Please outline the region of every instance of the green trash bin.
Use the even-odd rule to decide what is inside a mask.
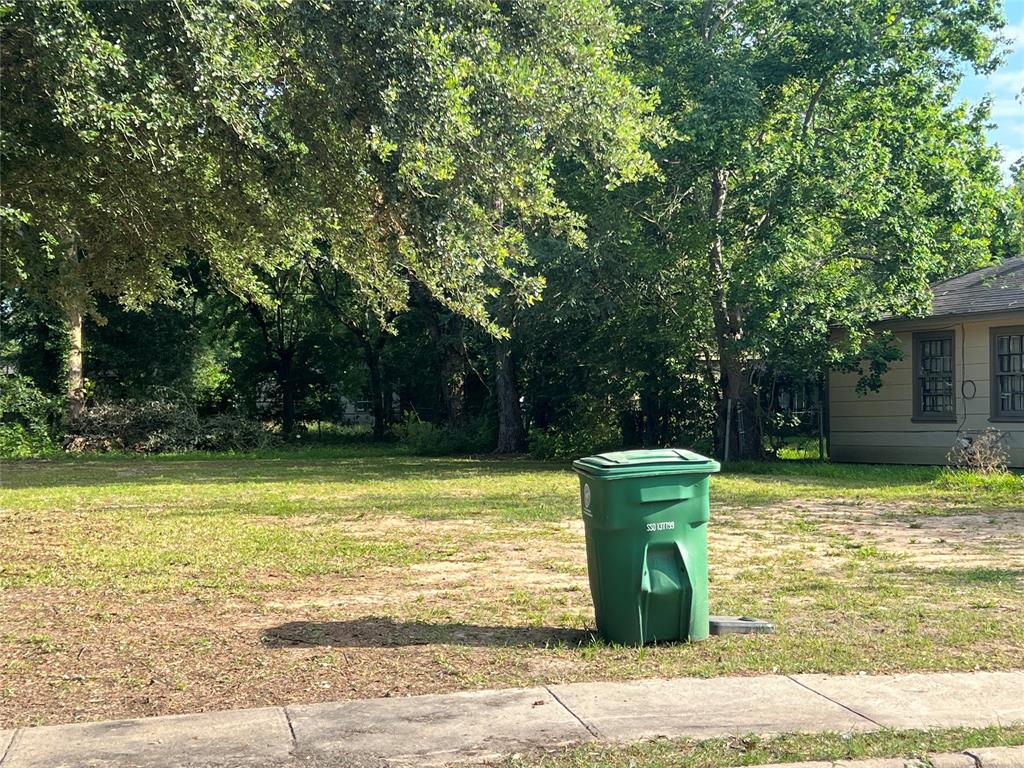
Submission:
[[[707,548],[707,524],[709,520],[709,476],[721,469],[718,462],[685,449],[658,449],[605,453],[577,460],[572,464],[579,476],[590,584],[599,634],[611,642],[636,645],[677,640],[703,640],[709,635]]]

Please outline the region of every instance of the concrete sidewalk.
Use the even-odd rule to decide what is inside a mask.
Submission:
[[[628,741],[658,737],[695,737],[793,732],[847,732],[889,728],[979,727],[1024,722],[1024,672],[850,676],[805,675],[699,679],[647,680],[623,683],[587,683],[398,698],[362,700],[0,731],[0,768],[228,768],[286,766],[422,766],[490,759],[514,752],[599,740]]]

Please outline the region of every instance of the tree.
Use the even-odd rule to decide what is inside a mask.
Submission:
[[[1002,202],[998,217],[997,231],[992,250],[996,257],[1001,259],[1010,258],[1024,254],[1024,157],[1014,163],[1010,170],[1011,181],[1002,192],[1001,198]]]
[[[984,141],[984,110],[971,112],[953,103],[958,65],[992,66],[995,47],[988,30],[1003,24],[997,3],[913,1],[896,6],[864,0],[845,2],[696,0],[671,4],[625,3],[627,17],[640,27],[633,48],[637,80],[661,92],[661,115],[670,123],[675,137],[658,156],[665,183],[651,195],[649,217],[657,221],[665,249],[699,268],[686,290],[690,301],[712,320],[708,337],[719,393],[717,428],[719,451],[729,442],[732,457],[757,457],[763,450],[758,409],[758,375],[768,365],[807,369],[825,365],[830,326],[848,326],[854,356],[872,321],[885,314],[925,309],[928,281],[989,260],[998,182],[995,153]]]
[[[360,68],[356,91],[340,101],[378,106],[374,94],[387,93],[389,103],[379,119],[368,166],[375,204],[375,252],[390,256],[390,270],[377,270],[394,292],[393,312],[405,305],[409,283],[420,285],[444,307],[469,319],[495,336],[496,387],[499,419],[508,428],[500,431],[499,450],[521,450],[525,445],[514,373],[506,347],[505,305],[528,305],[538,297],[543,278],[532,271],[526,235],[548,230],[570,238],[579,231],[579,219],[558,196],[553,170],[556,157],[573,156],[595,168],[610,181],[630,180],[650,171],[649,159],[640,146],[654,127],[648,117],[653,101],[630,84],[619,67],[625,34],[608,7],[600,2],[493,4],[463,3],[453,14],[427,3],[400,4],[368,16],[355,4],[339,6],[343,46]],[[453,417],[458,415],[460,369],[456,352],[446,350],[446,402]],[[418,31],[413,38],[404,37],[410,26]],[[337,66],[332,59],[323,63],[326,69]]]
[[[413,284],[414,305],[422,315],[432,348],[437,358],[438,382],[446,423],[457,428],[462,427],[465,419],[468,355],[466,344],[466,322],[463,317],[437,302],[421,284]]]
[[[175,290],[173,267],[184,258],[187,246],[203,253],[229,283],[245,284],[249,265],[292,233],[267,200],[283,186],[265,166],[269,157],[298,156],[296,148],[272,146],[276,127],[265,113],[266,71],[281,62],[281,50],[263,34],[269,12],[251,6],[237,15],[190,3],[79,2],[75,1],[3,3],[0,45],[4,51],[0,108],[5,116],[0,138],[3,179],[0,213],[3,227],[4,282],[24,287],[61,308],[67,333],[67,397],[71,417],[84,407],[83,323],[86,313],[101,321],[94,297],[106,294],[128,307],[143,307]]]
[[[366,141],[365,168],[372,202],[371,225],[339,242],[329,235],[333,253],[359,289],[369,286],[392,301],[378,305],[396,314],[406,305],[410,285],[422,285],[434,300],[494,334],[499,351],[509,330],[501,323],[502,303],[529,304],[538,297],[543,278],[532,271],[526,235],[545,230],[570,238],[579,231],[579,219],[558,196],[552,167],[557,157],[574,156],[614,182],[636,178],[651,169],[641,145],[653,128],[649,115],[653,100],[631,85],[619,67],[625,32],[602,2],[492,4],[480,2],[449,9],[427,3],[396,4],[369,14],[358,4],[340,5],[317,22],[346,53],[346,71],[339,73],[336,55],[314,59],[316,81],[330,84],[332,101],[348,104],[372,130]],[[498,353],[498,368],[505,372],[496,391],[500,414],[514,414],[519,407],[513,373]],[[448,405],[457,414],[459,366],[452,365],[448,378]],[[519,451],[525,443],[521,426],[507,445]]]
[[[375,306],[376,295],[365,291],[360,292],[348,275],[336,266],[329,253],[322,248],[306,259],[306,270],[319,299],[334,320],[342,325],[359,348],[369,375],[370,397],[374,422],[373,429],[375,439],[382,439],[388,430],[392,412],[391,392],[385,388],[382,360],[383,351],[393,330],[394,312],[387,306]]]
[[[280,395],[280,417],[282,434],[287,438],[293,434],[297,417],[297,405],[303,384],[308,383],[311,363],[318,355],[318,347],[330,333],[323,301],[311,277],[309,264],[298,260],[288,269],[279,268],[268,272],[258,292],[237,296],[257,333],[262,344],[264,365],[272,374]]]
[[[72,413],[82,408],[81,325],[98,292],[131,306],[143,306],[173,288],[172,268],[188,247],[204,255],[231,290],[269,308],[273,300],[259,291],[269,270],[292,270],[294,260],[326,240],[358,290],[375,292],[392,313],[407,303],[409,279],[422,283],[441,303],[501,336],[487,309],[488,298],[501,289],[530,302],[541,283],[525,274],[522,232],[530,228],[570,231],[579,223],[557,194],[551,170],[555,157],[570,154],[605,170],[610,179],[632,179],[650,169],[641,145],[649,130],[652,100],[632,85],[619,66],[625,30],[604,0],[383,4],[259,4],[55,0],[3,4],[2,153],[5,280],[31,286],[63,307],[68,327],[68,394]]]
[[[520,335],[517,347],[525,377],[525,398],[531,424],[560,438],[560,451],[591,452],[621,445],[653,447],[676,444],[706,445],[708,424],[706,403],[714,396],[706,384],[705,342],[711,328],[707,312],[698,300],[702,276],[699,263],[682,257],[666,225],[672,219],[653,210],[651,200],[660,198],[661,180],[654,178],[608,191],[592,174],[575,166],[562,167],[562,185],[572,208],[585,212],[588,224],[585,248],[550,239],[533,241],[538,267],[546,277],[544,299],[519,314]]]

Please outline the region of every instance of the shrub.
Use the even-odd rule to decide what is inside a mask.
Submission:
[[[1005,435],[995,428],[989,427],[978,433],[960,436],[947,456],[947,460],[952,467],[978,471],[985,474],[1006,473],[1009,455],[1004,443]]]
[[[57,449],[52,437],[50,427],[56,415],[57,402],[40,391],[29,377],[15,374],[2,374],[0,378],[0,456],[8,458],[22,458],[41,455]]]
[[[236,415],[226,414],[200,419],[192,405],[185,400],[134,400],[98,405],[89,408],[72,423],[64,443],[66,450],[74,452],[98,452],[121,451],[148,453],[178,453],[196,450],[215,451],[250,451],[270,447],[277,439],[259,423]]]
[[[570,459],[616,449],[622,447],[622,433],[618,424],[608,419],[604,409],[587,409],[578,411],[578,419],[569,427],[553,427],[546,430],[531,429],[529,435],[529,451],[533,456],[543,459]]]
[[[248,452],[267,449],[276,446],[280,441],[279,437],[265,428],[262,423],[236,414],[221,414],[202,420],[195,448],[199,450],[220,452],[221,451]]]
[[[344,446],[355,445],[370,445],[380,442],[375,436],[371,425],[328,422],[307,421],[302,424],[309,441],[324,445]]]
[[[64,444],[66,450],[73,452],[94,452],[125,451],[149,453],[180,452],[194,450],[199,431],[199,421],[195,411],[190,405],[178,401],[160,400],[129,400],[95,405],[88,408],[70,423]]]
[[[491,423],[483,417],[467,420],[464,425],[457,427],[438,425],[420,420],[413,414],[407,414],[405,421],[395,429],[401,445],[415,455],[442,455],[476,453],[482,453],[492,450],[496,442],[496,433]]]

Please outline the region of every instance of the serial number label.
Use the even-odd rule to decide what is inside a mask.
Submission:
[[[646,530],[649,532],[669,530],[673,530],[675,527],[675,521],[667,521],[665,522],[654,522],[646,524]]]

